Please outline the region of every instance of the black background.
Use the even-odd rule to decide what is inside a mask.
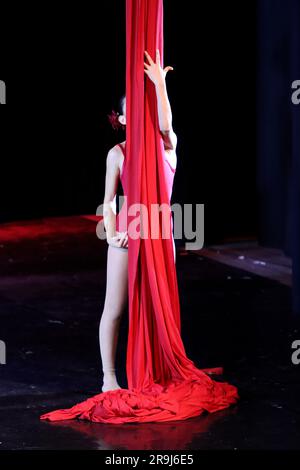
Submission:
[[[76,4],[64,9],[57,3],[21,7],[5,12],[4,27],[1,31],[1,62],[0,77],[7,83],[7,105],[1,108],[1,199],[0,222],[45,216],[94,213],[103,199],[106,153],[112,146],[126,137],[122,134],[113,132],[107,120],[107,115],[116,104],[125,87],[125,1],[111,0],[109,2]],[[172,65],[175,70],[169,73],[167,79],[169,94],[173,112],[173,124],[178,137],[178,164],[173,193],[173,202],[205,204],[205,242],[222,241],[229,238],[255,236],[257,232],[255,132],[256,10],[255,2],[184,2],[164,0],[165,47],[165,65]]]

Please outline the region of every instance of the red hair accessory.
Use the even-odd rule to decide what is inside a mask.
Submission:
[[[119,113],[118,113],[113,110],[112,111],[110,115],[108,115],[108,117],[109,121],[113,128],[113,129],[117,130],[121,128],[123,129],[125,126],[122,124],[120,122],[118,118],[119,117]]]

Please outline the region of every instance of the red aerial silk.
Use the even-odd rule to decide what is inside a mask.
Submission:
[[[218,370],[200,370],[186,355],[180,332],[180,307],[172,237],[162,237],[163,220],[159,225],[160,235],[156,238],[146,237],[130,238],[130,224],[136,220],[136,213],[128,215],[129,246],[128,250],[129,298],[129,326],[126,367],[128,388],[101,393],[69,409],[53,411],[40,417],[52,421],[79,418],[101,423],[150,422],[181,420],[200,415],[203,411],[214,412],[225,408],[237,401],[238,393],[235,386],[215,381],[208,375]],[[149,211],[141,211],[140,222],[144,228],[149,223],[149,231],[154,227],[150,209],[152,204],[165,204],[169,210],[169,215],[164,221],[164,228],[171,233],[172,221],[170,207],[170,198],[174,174],[165,159],[162,139],[159,131],[155,88],[152,83],[144,74],[144,51],[147,50],[154,58],[156,49],[160,49],[160,55],[163,63],[163,0],[127,0],[126,9],[126,111],[127,119],[126,142],[126,156],[122,173],[122,183],[128,206],[143,204]]]

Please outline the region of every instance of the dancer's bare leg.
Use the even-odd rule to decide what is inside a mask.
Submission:
[[[103,383],[102,392],[120,388],[116,377],[115,362],[120,323],[128,298],[128,250],[124,249],[119,249],[109,245],[107,256],[107,275],[106,294],[103,313],[101,318],[99,332],[99,337],[103,374]]]

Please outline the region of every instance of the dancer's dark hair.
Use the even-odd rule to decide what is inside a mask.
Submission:
[[[120,115],[124,114],[124,107],[125,99],[125,95],[122,95],[122,96],[119,101],[118,106],[118,111],[112,110],[110,114],[108,116],[109,121],[112,126],[114,130],[124,129],[125,127],[126,126],[121,123],[120,123],[119,119],[118,119]]]

